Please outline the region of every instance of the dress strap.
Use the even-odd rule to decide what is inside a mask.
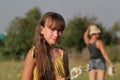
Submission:
[[[35,46],[33,46],[32,49],[32,57],[35,58],[35,52],[34,54],[35,49]]]
[[[62,49],[61,52],[61,60],[63,57],[64,51]]]

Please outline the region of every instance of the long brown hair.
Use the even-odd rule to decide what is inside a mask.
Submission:
[[[38,25],[37,25],[35,37],[34,41],[35,51],[35,57],[37,61],[36,60],[37,72],[37,79],[40,80],[56,80],[55,78],[54,67],[52,62],[52,58],[50,52],[50,48],[51,48],[49,44],[48,44],[44,38],[44,37],[41,33],[40,27],[42,26],[44,27],[47,19],[48,21],[49,19],[49,23],[50,22],[56,22],[55,23],[56,26],[52,26],[52,24],[52,23],[51,24],[51,25],[48,26],[51,28],[55,28],[53,29],[62,30],[60,31],[64,30],[65,26],[65,22],[63,18],[60,14],[53,12],[47,12],[47,13],[43,15],[43,16],[40,20]]]

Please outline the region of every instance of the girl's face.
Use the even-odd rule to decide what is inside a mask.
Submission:
[[[95,34],[98,39],[99,37],[99,33],[97,33]]]
[[[99,38],[99,33],[94,33],[96,34],[92,34],[91,37],[92,38]]]
[[[41,26],[41,30],[42,28],[41,33],[41,35],[42,33],[45,39],[48,43],[50,45],[54,45],[61,37],[62,31],[58,29],[56,29],[56,25],[57,26],[55,21],[46,21],[44,27]]]

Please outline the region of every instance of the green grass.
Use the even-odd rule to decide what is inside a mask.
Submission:
[[[21,80],[23,67],[24,61],[17,61],[11,60],[9,61],[0,61],[0,80]],[[106,80],[120,80],[119,78],[120,78],[119,76],[120,72],[120,53],[119,55],[120,50],[120,46],[109,46],[108,45],[107,50],[109,54],[108,54],[112,60],[113,61],[117,61],[114,63],[115,69],[115,73],[113,76],[109,76],[106,72]],[[88,50],[85,48],[82,52],[83,53],[82,55],[78,54],[74,54],[68,53],[70,54],[69,57],[69,68],[72,69],[74,67],[78,67],[80,65],[86,65],[88,62],[89,57]],[[75,80],[88,80],[88,72],[84,72]]]
[[[23,64],[23,61],[19,62],[13,61],[3,61],[1,62],[0,63],[0,80],[21,80],[22,70],[23,66],[22,68]]]
[[[111,60],[115,62],[118,61],[120,62],[120,45],[115,46],[117,45],[110,45],[112,46],[107,46],[106,49],[108,53],[108,55],[109,55]]]
[[[115,68],[115,72],[113,76],[108,75],[107,70],[106,73],[106,78],[105,76],[106,80],[119,80],[120,77],[119,76],[120,72],[119,74],[120,70],[120,62],[115,62],[117,63],[114,63]],[[79,59],[82,57],[78,56],[80,57],[76,56],[78,57],[70,58],[70,69],[72,69],[74,67],[78,67],[79,65],[83,65],[83,66],[87,64],[87,58],[85,63],[83,59]],[[80,74],[78,78],[79,79],[74,79],[77,80],[88,80],[88,72],[82,72],[81,76]],[[108,65],[107,68],[109,67]]]
[[[0,80],[21,80],[22,73],[23,67],[23,61],[16,61],[12,60],[10,61],[4,61],[0,62]],[[70,65],[69,63],[70,67],[70,69],[74,67],[76,67],[80,65],[86,65],[87,63],[87,59],[85,63],[83,60],[82,61],[80,56],[78,57],[70,57],[69,61]],[[114,64],[115,68],[115,74],[112,76],[108,76],[110,75],[106,74],[106,80],[119,80],[119,76],[120,66],[120,62]],[[88,80],[88,72],[84,72],[78,77],[79,78],[75,80]]]

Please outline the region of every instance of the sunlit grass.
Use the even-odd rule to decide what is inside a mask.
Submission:
[[[22,72],[23,69],[23,65],[24,61],[17,61],[12,60],[8,61],[4,61],[0,62],[0,80],[21,80]],[[80,65],[86,66],[86,65],[88,62],[88,54],[78,55],[74,54],[76,55],[70,55],[69,58],[69,65],[71,70],[73,67],[78,67]],[[116,62],[115,64],[114,62],[115,70],[115,74],[112,76],[108,76],[110,75],[106,74],[106,80],[119,80],[119,76],[120,72],[119,74],[120,70],[120,62]],[[88,80],[88,72],[84,72],[78,77],[79,78],[75,80]]]
[[[2,61],[4,62],[0,62],[0,80],[21,80],[23,65],[23,61],[18,61],[20,62],[16,61],[18,62],[14,61]],[[106,80],[119,80],[119,76],[120,66],[120,61],[119,63],[115,63],[115,74],[113,76],[109,76],[107,73],[106,77]],[[79,59],[75,58],[73,59],[72,57],[70,60],[70,69],[77,66],[81,65],[85,65],[87,63],[83,63],[83,61]],[[88,72],[83,72],[78,78],[77,80],[88,80]]]
[[[23,61],[19,61],[19,63],[17,60],[17,62],[13,60],[11,61],[4,61],[0,62],[0,80],[21,80],[22,71]]]
[[[119,74],[120,70],[120,62],[116,62],[115,64],[114,62],[115,72],[113,76],[108,75],[108,74],[106,70],[106,76],[105,78],[107,79],[104,80],[119,80],[120,77],[119,76],[120,72]],[[70,69],[74,67],[79,67],[77,66],[81,65],[85,66],[87,64],[87,60],[85,63],[83,59],[82,61],[80,58],[80,55],[79,57],[71,58],[70,59]],[[76,79],[74,80],[88,80],[88,72],[82,72],[82,74]],[[107,64],[107,69],[109,67]]]

